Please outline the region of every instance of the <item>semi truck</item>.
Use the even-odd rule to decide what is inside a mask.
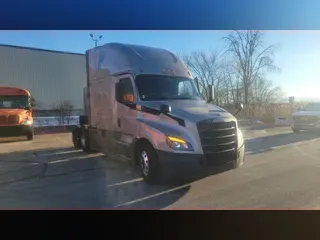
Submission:
[[[16,87],[0,86],[0,137],[9,137],[26,136],[27,140],[33,140],[34,136],[33,121],[31,105],[31,95],[28,90]]]
[[[175,165],[180,169],[190,164],[195,164],[201,168],[220,166],[227,164],[232,168],[238,168],[244,163],[245,149],[245,144],[236,119],[232,114],[217,106],[212,104],[213,94],[212,87],[209,88],[210,96],[209,101],[204,101],[200,96],[191,73],[183,62],[174,54],[166,50],[152,47],[134,45],[118,43],[109,43],[86,51],[87,83],[83,93],[85,114],[79,118],[80,125],[76,127],[72,133],[74,147],[83,149],[85,153],[99,152],[105,154],[112,154],[129,161],[134,169],[139,169],[144,180],[148,183],[154,183],[159,180],[168,167]],[[238,112],[242,110],[243,104],[236,104]]]

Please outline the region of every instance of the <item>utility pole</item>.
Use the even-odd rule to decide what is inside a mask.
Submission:
[[[96,48],[98,46],[98,42],[102,39],[103,35],[100,35],[99,38],[94,38],[93,34],[90,34],[91,39],[94,41],[95,45]]]

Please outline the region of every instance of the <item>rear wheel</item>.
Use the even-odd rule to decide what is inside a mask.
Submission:
[[[72,132],[72,138],[74,147],[78,149],[82,148],[81,147],[80,134],[80,130],[81,129],[77,128]]]
[[[159,164],[157,155],[153,147],[148,143],[143,143],[140,147],[138,151],[138,158],[140,165],[140,171],[143,178],[146,183],[152,184],[156,183],[159,179]]]
[[[88,130],[84,127],[82,127],[80,133],[80,145],[82,150],[87,153],[92,153],[92,151],[90,145],[89,135]]]

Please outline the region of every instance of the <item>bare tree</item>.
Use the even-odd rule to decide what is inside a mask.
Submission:
[[[271,45],[265,46],[263,40],[263,34],[259,31],[235,31],[224,38],[228,44],[228,52],[232,54],[234,63],[233,66],[236,71],[241,79],[243,88],[244,96],[244,103],[247,104],[249,103],[250,88],[255,80],[263,78],[265,71],[270,71],[277,70],[277,68],[274,64],[274,60],[273,58],[275,49],[275,45]]]
[[[253,84],[252,90],[251,93],[251,99],[252,97],[254,103],[261,104],[278,103],[282,101],[284,96],[284,94],[282,90],[279,86],[274,86],[272,81],[264,79],[265,78],[258,78]]]
[[[284,104],[275,104],[281,102],[284,95],[280,87],[274,86],[272,81],[268,80],[265,75],[269,71],[274,71],[279,69],[274,65],[274,54],[276,47],[275,45],[266,46],[263,41],[263,34],[258,31],[243,31],[245,32],[234,31],[223,39],[228,43],[228,47],[224,55],[212,51],[207,53],[200,51],[189,54],[179,54],[181,58],[196,78],[195,83],[204,100],[208,100],[209,96],[208,86],[212,84],[215,88],[215,96],[214,103],[228,109],[234,108],[234,103],[244,102],[247,106],[243,112],[243,116],[251,118],[272,120],[275,113],[275,106]]]
[[[231,104],[242,101],[242,85],[239,76],[238,72],[234,70],[234,69],[227,61],[220,69],[220,77],[224,91],[219,91],[222,93],[221,98],[225,99],[224,103],[227,104]]]
[[[67,117],[67,124],[69,124],[71,119],[71,116],[74,110],[74,107],[71,101],[64,101],[61,105],[62,108],[64,113],[64,116]]]
[[[199,52],[194,52],[190,54],[184,55],[179,54],[183,61],[191,71],[196,77],[196,85],[200,93],[205,100],[209,100],[209,95],[208,86],[213,85],[217,91],[219,87],[221,82],[221,78],[219,76],[219,70],[220,66],[219,61],[219,54],[212,52],[206,53],[201,51]],[[219,101],[217,97],[215,101]],[[217,92],[214,93],[217,95]]]
[[[63,125],[71,123],[70,122],[71,116],[74,109],[74,107],[72,103],[70,101],[66,100],[58,104],[52,104],[52,105],[51,109],[59,116],[60,120],[59,122]]]

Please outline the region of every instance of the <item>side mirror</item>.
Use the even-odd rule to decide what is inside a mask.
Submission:
[[[136,105],[137,107],[136,103],[130,102],[126,102],[123,104],[132,109],[136,109]]]
[[[244,106],[242,103],[237,103],[236,102],[235,107],[237,110],[237,112],[233,115],[235,116],[241,111],[243,110]]]
[[[211,103],[214,99],[214,86],[213,85],[209,85],[208,88],[209,93],[209,97],[208,102]]]
[[[236,109],[241,111],[244,107],[242,103],[236,103],[235,106]]]
[[[164,104],[160,106],[160,112],[164,114],[170,113],[171,111],[171,106],[166,104]]]
[[[31,111],[31,107],[25,107],[24,109],[29,111],[30,109]]]

